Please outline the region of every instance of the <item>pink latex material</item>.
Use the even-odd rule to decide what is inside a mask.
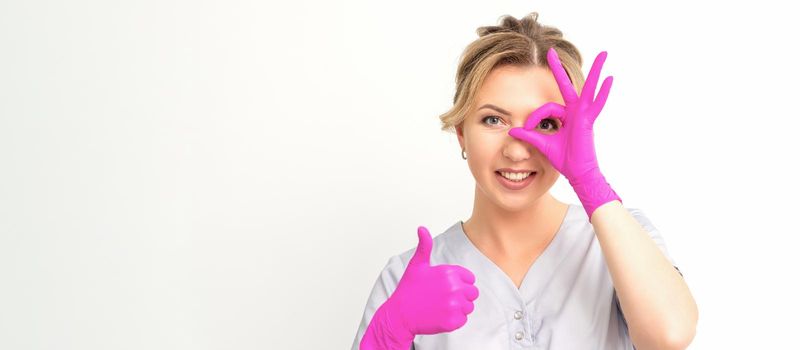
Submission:
[[[423,225],[418,230],[419,243],[394,292],[378,309],[373,316],[360,343],[360,350],[390,349],[409,350],[416,334],[433,334],[452,331],[461,327],[467,322],[467,317],[474,309],[473,301],[479,296],[478,288],[474,286],[475,280],[474,274],[464,267],[456,265],[430,265],[430,256],[433,242],[429,232]]]
[[[548,63],[561,92],[565,105],[552,102],[542,105],[528,117],[523,128],[516,127],[509,130],[509,135],[530,143],[546,156],[553,166],[569,181],[583,205],[590,220],[595,209],[604,204],[614,200],[622,201],[606,181],[599,168],[595,152],[593,133],[593,125],[605,103],[614,78],[610,76],[604,80],[596,98],[594,94],[602,66],[608,53],[603,51],[596,57],[580,96],[576,95],[576,90],[563,67],[555,50],[551,47],[547,54]],[[544,118],[553,118],[561,120],[562,127],[554,134],[543,134],[534,129]]]

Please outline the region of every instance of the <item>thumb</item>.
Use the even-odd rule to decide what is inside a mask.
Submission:
[[[430,256],[432,248],[432,239],[428,230],[428,229],[423,226],[418,226],[418,236],[419,240],[418,245],[409,265],[414,264],[419,264],[430,265]]]

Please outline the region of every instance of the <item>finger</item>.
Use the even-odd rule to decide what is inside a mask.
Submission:
[[[468,301],[473,301],[478,298],[479,294],[479,291],[477,287],[473,285],[470,285],[465,288],[464,293],[464,294]]]
[[[591,114],[593,116],[592,123],[594,122],[604,106],[610,91],[613,81],[613,76],[608,76],[604,81],[599,90],[597,97],[594,102],[590,108]]]
[[[528,130],[533,130],[540,123],[542,119],[553,116],[557,117],[563,121],[565,117],[565,110],[564,106],[554,102],[549,102],[544,104],[532,112],[527,118],[523,127]]]
[[[463,314],[460,315],[454,315],[450,320],[448,323],[449,329],[454,330],[460,328],[467,323],[467,316]]]
[[[418,245],[412,258],[408,264],[421,264],[430,265],[430,256],[432,248],[432,239],[428,230],[423,226],[418,226],[418,238],[419,240]]]
[[[558,85],[565,103],[570,103],[576,101],[577,97],[575,89],[562,65],[554,48],[549,48],[547,55],[548,63]]]
[[[474,311],[474,303],[470,302],[465,302],[467,303],[462,304],[462,311],[466,316]]]
[[[594,100],[594,96],[597,84],[602,67],[607,56],[607,52],[602,50],[597,56],[594,61],[584,86],[581,92],[580,98],[582,103],[589,104]]]
[[[475,281],[475,277],[473,273],[467,269],[457,265],[453,265],[457,267],[457,270],[462,281],[469,284],[473,284]]]
[[[529,130],[522,128],[517,127],[509,130],[508,134],[515,138],[520,139],[532,145],[538,149],[541,153],[547,155],[548,153],[549,143],[547,139],[548,136],[535,131]]]

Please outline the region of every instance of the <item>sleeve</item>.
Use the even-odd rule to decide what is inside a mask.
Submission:
[[[376,280],[365,305],[363,314],[354,340],[352,345],[351,350],[359,350],[359,346],[362,338],[375,312],[388,298],[395,290],[404,271],[405,267],[398,254],[389,259],[385,266]],[[413,343],[410,349],[414,349]]]
[[[632,215],[642,226],[647,232],[664,255],[678,272],[682,276],[683,276],[674,260],[670,255],[666,245],[666,243],[660,232],[652,223],[641,209],[633,208],[627,208]],[[624,318],[616,291],[614,289],[613,299],[617,309],[625,325],[627,326],[627,322]]]

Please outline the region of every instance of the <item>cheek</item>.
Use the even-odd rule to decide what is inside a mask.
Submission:
[[[467,162],[471,172],[476,180],[485,181],[485,179],[490,179],[493,174],[493,167],[496,162],[495,161],[496,155],[489,149],[483,145],[477,146],[472,144],[471,152],[467,151]]]
[[[545,169],[548,173],[557,172],[557,171],[558,170],[553,167],[551,162],[550,162],[543,154],[541,158],[542,160],[542,164]]]
[[[552,184],[556,182],[559,178],[560,174],[557,170],[550,165],[545,165],[545,169],[544,170],[546,175],[542,177],[543,182]]]
[[[472,152],[477,154],[479,152],[485,155],[498,153],[502,146],[505,138],[509,137],[506,130],[501,130],[476,130],[471,133],[467,142],[468,148],[472,150]]]
[[[479,174],[492,171],[497,162],[498,153],[499,151],[489,144],[472,144],[471,152],[467,151],[467,160],[474,173]]]

